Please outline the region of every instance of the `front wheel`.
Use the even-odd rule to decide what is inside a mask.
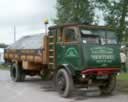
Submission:
[[[55,86],[57,90],[62,97],[66,97],[65,98],[70,96],[73,88],[73,83],[72,76],[64,69],[59,69],[56,74],[55,79]]]
[[[105,85],[99,86],[100,92],[101,90],[101,95],[108,95],[113,94],[111,93],[115,90],[116,86],[116,75],[114,75],[110,76],[110,77],[106,83]]]

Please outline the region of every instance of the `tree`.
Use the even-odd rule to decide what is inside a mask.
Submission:
[[[8,45],[1,43],[0,46],[0,48],[6,48]]]
[[[56,18],[55,23],[59,24],[70,23],[84,23],[82,22],[94,23],[98,24],[98,22],[96,22],[100,20],[100,17],[96,17],[97,12],[96,11],[95,13],[96,9],[103,12],[104,20],[106,23],[106,25],[111,25],[117,32],[120,43],[122,40],[127,41],[128,41],[128,0],[57,0],[57,20]]]
[[[56,24],[72,23],[82,23],[86,22],[91,23],[93,22],[94,12],[93,13],[93,8],[92,8],[90,3],[89,0],[57,0],[57,19],[55,21]]]
[[[125,40],[123,41],[128,41],[128,21],[125,19],[128,19],[128,0],[93,0],[93,2],[97,2],[94,6],[98,8],[100,9],[98,10],[102,10],[104,16],[104,20],[105,20],[107,25],[112,25],[112,26],[118,33],[118,37],[120,41]]]

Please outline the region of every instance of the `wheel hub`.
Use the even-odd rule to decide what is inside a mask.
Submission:
[[[59,90],[63,91],[65,88],[65,80],[62,76],[58,79],[57,83],[57,87],[58,85]]]

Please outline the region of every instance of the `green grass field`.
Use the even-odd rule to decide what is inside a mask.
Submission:
[[[121,74],[117,76],[117,89],[118,91],[123,93],[128,94],[128,73],[121,73]]]
[[[120,80],[124,80],[128,81],[128,73],[122,73],[116,77],[118,78],[116,79]]]
[[[8,70],[9,69],[7,65],[2,64],[2,66],[0,63],[0,69],[4,70]]]

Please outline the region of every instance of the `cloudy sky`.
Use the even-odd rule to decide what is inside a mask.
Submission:
[[[48,18],[50,23],[52,24],[52,20],[55,18],[56,14],[56,8],[55,10],[56,4],[56,0],[0,0],[0,43],[4,43],[8,44],[13,43],[14,39],[13,38],[14,25],[16,26],[17,38],[18,39],[23,36],[26,35],[30,34],[39,33],[44,31],[44,27],[43,20],[46,18]]]

